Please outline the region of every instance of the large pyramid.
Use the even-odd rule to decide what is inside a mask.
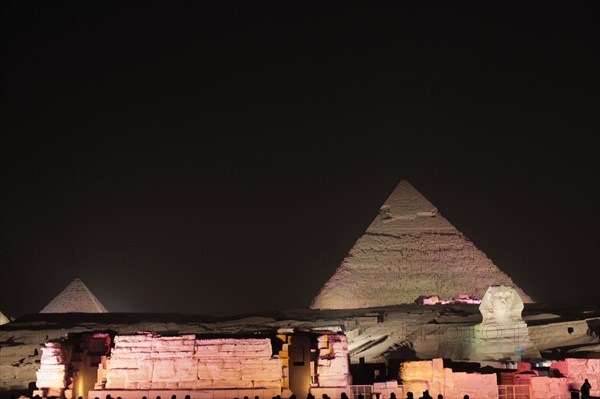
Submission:
[[[103,306],[97,298],[80,279],[75,279],[47,305],[39,313],[108,313],[107,309]]]
[[[524,302],[532,302],[531,298],[526,294],[481,251],[475,245],[438,213],[436,208],[408,182],[401,181],[380,209],[378,214],[362,237],[356,242],[340,266],[314,299],[311,308],[316,309],[348,309],[376,307],[412,303],[421,296],[439,295],[441,299],[450,299],[457,294],[470,294],[482,298],[488,286],[498,284],[514,287]]]

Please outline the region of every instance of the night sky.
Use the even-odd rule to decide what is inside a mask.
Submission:
[[[313,2],[309,1],[261,2],[3,1],[1,7],[1,195],[0,310],[12,317],[37,312],[76,277],[81,278],[111,312],[235,313],[307,307],[401,178],[409,181],[522,288],[538,301],[555,301],[600,293],[598,270],[599,227],[598,148],[589,138],[599,131],[599,2]]]

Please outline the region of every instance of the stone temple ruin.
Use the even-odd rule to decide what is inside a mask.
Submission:
[[[318,398],[325,394],[334,399],[345,393],[354,399],[361,393],[367,399],[404,398],[409,390],[419,397],[426,388],[433,397],[442,394],[445,399],[462,399],[464,395],[486,399],[566,398],[588,378],[594,395],[600,394],[600,309],[594,305],[575,310],[536,304],[467,239],[436,211],[435,207],[406,182],[401,182],[379,211],[376,218],[314,300],[310,309],[223,317],[200,315],[110,313],[80,280],[75,280],[39,313],[27,315],[0,325],[0,395],[16,395],[87,399],[111,397],[126,399],[185,397],[196,399],[270,398],[275,396],[304,398],[310,393]]]

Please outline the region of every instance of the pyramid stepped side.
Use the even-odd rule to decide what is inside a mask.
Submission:
[[[312,303],[311,309],[344,309],[376,307],[412,303],[421,295],[438,295],[443,299],[449,299],[458,294],[472,294],[482,298],[488,286],[498,284],[513,286],[525,302],[532,302],[531,298],[527,295],[481,251],[437,212],[436,208],[407,182],[401,182],[383,206],[378,215],[362,237],[357,241],[346,258]]]
[[[39,313],[73,313],[77,312],[82,313],[107,313],[108,311],[91,291],[87,287],[81,280],[75,279],[59,294],[47,305]]]

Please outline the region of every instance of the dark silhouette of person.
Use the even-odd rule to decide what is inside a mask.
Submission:
[[[249,397],[248,396],[244,396],[243,399],[249,399]]]
[[[112,399],[111,395],[109,394],[107,394],[106,397],[106,399]]]
[[[349,399],[349,398],[345,392],[342,392],[341,395],[341,399]]]
[[[427,389],[423,392],[423,396],[419,399],[433,399],[430,395]]]
[[[390,399],[397,399],[396,396],[396,395],[393,391],[390,395]]]
[[[81,396],[79,396],[78,399],[83,399],[83,397]]]
[[[464,395],[463,399],[469,399],[469,395]]]
[[[358,399],[364,399],[364,395],[360,394],[358,395]]]
[[[185,399],[191,399],[190,395],[185,395]]]
[[[296,395],[295,394],[291,394],[293,395],[290,395],[289,399],[296,399]]]
[[[437,399],[443,399],[443,395],[442,394],[438,394]]]
[[[177,399],[176,395],[172,395],[171,398],[172,399]]]
[[[156,399],[161,399],[161,397],[160,396],[156,396]]]
[[[581,399],[589,399],[590,397],[591,384],[589,382],[586,378],[583,384],[580,389],[581,395]]]
[[[260,399],[258,395],[257,395],[253,398],[256,399]],[[293,395],[289,397],[291,398],[289,399],[291,399],[292,396],[294,396],[294,399],[295,399],[295,395]]]
[[[407,391],[407,395],[406,399],[414,399],[414,396],[412,392],[410,390],[408,393]]]

